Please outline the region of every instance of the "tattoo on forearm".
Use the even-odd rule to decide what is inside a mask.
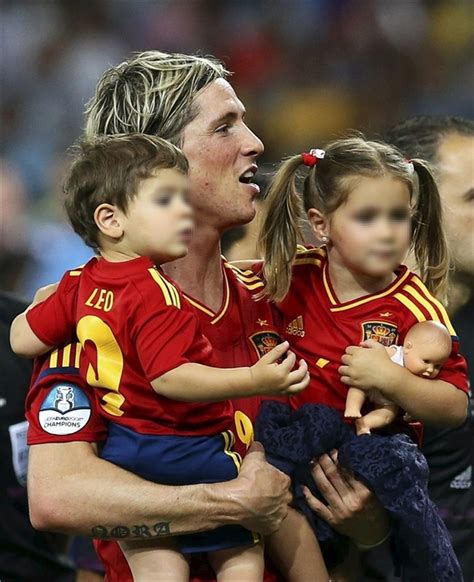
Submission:
[[[92,537],[99,539],[113,539],[136,538],[149,538],[162,537],[171,535],[170,522],[158,522],[152,526],[142,525],[136,525],[129,527],[120,525],[110,528],[100,525],[95,526],[91,530]]]

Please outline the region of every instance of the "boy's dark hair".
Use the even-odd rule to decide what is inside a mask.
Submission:
[[[403,154],[406,158],[421,158],[434,165],[438,162],[437,157],[438,150],[441,140],[448,135],[455,134],[470,136],[474,136],[474,121],[469,119],[453,116],[417,116],[399,123],[390,129],[385,136],[385,141],[397,147]]]
[[[75,231],[87,245],[95,249],[99,247],[99,230],[94,219],[94,213],[99,204],[108,203],[117,206],[121,211],[126,212],[130,201],[135,197],[141,181],[152,176],[156,170],[173,168],[187,175],[188,163],[183,153],[171,143],[158,137],[141,134],[125,134],[92,138],[80,142],[76,149],[77,155],[64,184],[65,206],[70,221]]]

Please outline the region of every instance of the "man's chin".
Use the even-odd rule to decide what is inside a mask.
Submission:
[[[252,222],[256,215],[256,209],[254,201],[252,201],[251,205],[236,216],[235,224],[232,226],[242,226]]]

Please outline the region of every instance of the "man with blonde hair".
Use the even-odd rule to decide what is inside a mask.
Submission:
[[[227,229],[251,221],[255,214],[255,199],[260,190],[253,180],[257,170],[256,159],[263,151],[263,145],[244,122],[245,108],[226,79],[228,73],[220,62],[212,58],[149,51],[136,55],[104,74],[87,109],[86,135],[140,132],[158,135],[181,147],[189,162],[191,185],[190,201],[195,211],[196,231],[187,256],[166,266],[167,273],[178,282],[198,314],[221,367],[249,365],[279,341],[268,304],[254,301],[252,296],[264,283],[250,271],[241,271],[220,258],[220,238]],[[266,463],[260,446],[253,444],[253,423],[260,404],[259,397],[234,400],[236,448],[242,455],[249,449],[237,479],[228,483],[175,487],[167,487],[146,482],[99,458],[96,444],[102,440],[106,430],[90,388],[82,383],[76,371],[80,353],[76,346],[67,346],[38,363],[35,378],[27,405],[30,424],[30,500],[32,521],[38,528],[81,533],[105,540],[149,538],[210,529],[229,523],[238,523],[265,534],[276,530],[284,517],[289,498],[287,478]],[[315,464],[315,478],[329,505],[316,508],[327,520],[367,547],[387,537],[385,516],[379,517],[369,491],[359,482],[340,473],[334,460],[326,455]],[[51,403],[51,395],[64,383],[70,385],[83,407],[76,424],[49,422],[50,414],[64,421]],[[107,567],[107,580],[130,580],[116,545],[101,541],[99,551]]]

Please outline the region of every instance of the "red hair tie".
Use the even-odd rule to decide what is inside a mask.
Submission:
[[[325,156],[325,151],[321,149],[312,149],[307,153],[301,153],[303,164],[310,167],[315,166],[319,159],[323,159]]]

